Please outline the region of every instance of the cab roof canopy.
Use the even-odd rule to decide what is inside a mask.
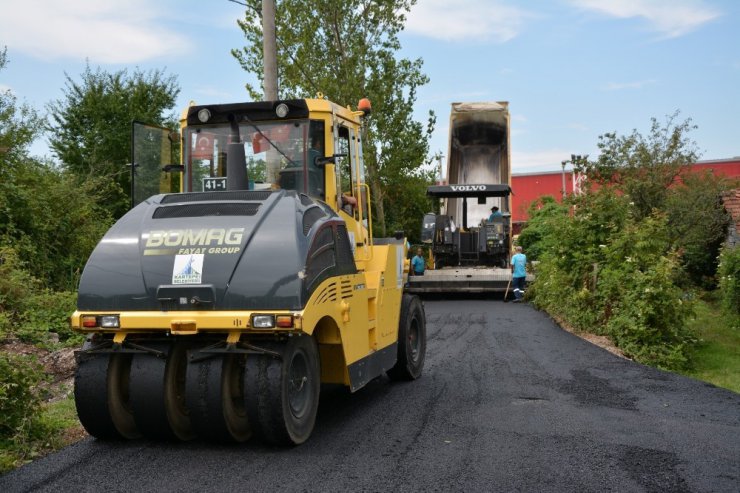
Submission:
[[[431,186],[427,188],[427,195],[431,197],[448,198],[459,198],[474,197],[478,198],[495,197],[508,197],[511,193],[511,189],[509,185],[505,184],[460,184],[456,185]]]

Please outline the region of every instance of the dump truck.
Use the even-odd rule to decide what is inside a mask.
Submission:
[[[132,209],[107,232],[92,253],[80,278],[77,309],[71,317],[72,328],[87,337],[77,354],[74,394],[79,418],[85,429],[97,439],[136,439],[189,440],[195,438],[225,442],[244,442],[254,436],[270,444],[300,444],[309,438],[314,427],[322,384],[341,384],[353,392],[385,373],[392,379],[413,380],[421,375],[425,359],[426,325],[422,301],[403,290],[407,268],[405,237],[372,238],[371,198],[362,158],[363,119],[370,105],[356,111],[321,98],[191,106],[182,113],[180,133],[135,123],[132,142]],[[164,156],[171,141],[179,148],[180,164],[168,162]]]
[[[505,291],[511,276],[509,266],[511,247],[511,232],[510,187],[511,179],[508,102],[481,102],[477,103],[453,103],[451,108],[447,174],[448,184],[428,187],[427,195],[442,200],[441,214],[429,213],[423,217],[421,234],[422,242],[429,250],[429,268],[423,276],[410,276],[408,291],[416,293],[447,292],[480,292]],[[491,217],[494,205],[499,213]]]

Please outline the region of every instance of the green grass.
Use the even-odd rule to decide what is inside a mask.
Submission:
[[[721,310],[719,302],[710,298],[697,300],[695,311],[697,316],[691,322],[691,326],[702,340],[692,353],[692,367],[683,374],[740,393],[740,330],[733,328],[733,320]]]
[[[75,434],[70,432],[80,427],[75,408],[74,398],[70,396],[64,399],[44,405],[40,415],[29,427],[26,433],[20,434],[13,439],[5,440],[0,440],[0,474],[7,472],[24,464],[68,445],[77,439]]]

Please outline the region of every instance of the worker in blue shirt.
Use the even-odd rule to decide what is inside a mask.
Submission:
[[[491,214],[489,215],[488,222],[493,222],[494,219],[502,217],[502,214],[497,206],[493,206],[491,209]]]
[[[522,246],[517,246],[515,250],[516,252],[511,259],[511,263],[512,283],[514,287],[513,291],[515,296],[514,302],[521,302],[523,298],[526,278],[526,255],[522,254]]]
[[[425,265],[425,261],[423,255],[423,249],[418,247],[417,251],[417,255],[412,258],[411,263],[411,274],[413,275],[420,276],[424,275]]]

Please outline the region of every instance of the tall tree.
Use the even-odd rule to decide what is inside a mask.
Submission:
[[[699,158],[697,144],[688,137],[688,133],[695,128],[690,118],[682,122],[677,122],[680,113],[676,112],[666,118],[665,124],[661,124],[656,118],[652,118],[650,131],[645,137],[634,129],[630,135],[619,135],[615,132],[602,134],[599,138],[598,147],[601,153],[596,161],[580,160],[575,166],[576,171],[587,174],[589,182],[595,182],[602,186],[614,187],[630,197],[639,216],[643,218],[651,215],[654,209],[662,209],[668,196],[669,187],[675,183],[680,176],[688,171],[691,164]]]
[[[143,72],[137,69],[130,75],[126,69],[111,74],[99,68],[93,71],[88,65],[78,81],[67,75],[64,98],[51,102],[48,106],[51,121],[48,126],[50,147],[65,168],[82,176],[94,175],[106,177],[118,185],[110,201],[110,210],[117,218],[126,211],[128,204],[127,196],[130,190],[130,147],[131,121],[137,120],[158,125],[176,126],[175,114],[168,113],[173,108],[180,90],[175,75],[168,76],[158,70]]]
[[[629,198],[631,212],[638,219],[648,218],[656,211],[667,214],[671,244],[680,254],[681,263],[692,282],[703,287],[711,287],[717,269],[719,249],[723,241],[728,217],[720,201],[720,193],[731,185],[726,180],[714,178],[711,174],[701,175],[690,173],[691,165],[697,161],[699,156],[697,144],[688,135],[695,127],[690,118],[679,122],[679,112],[667,116],[664,124],[652,117],[649,134],[643,135],[634,129],[628,136],[610,132],[600,136],[598,146],[601,152],[597,160],[576,162],[576,171],[587,173],[589,182],[624,194]]]
[[[29,156],[29,146],[42,130],[42,121],[32,109],[18,101],[10,91],[0,91],[0,248],[4,253],[0,254],[0,265],[9,255],[18,257],[20,265],[32,268],[32,277],[41,279],[44,286],[57,289],[74,289],[79,271],[109,223],[110,217],[101,207],[108,197],[103,179],[99,177],[83,180],[70,172],[59,169],[50,162],[41,161]],[[0,297],[9,290],[29,288],[26,278],[9,276],[0,287]],[[0,71],[7,64],[7,57],[4,49],[0,54]],[[86,200],[70,200],[70,197],[84,197]]]
[[[435,124],[435,116],[431,111],[426,124],[413,120],[413,110],[418,88],[430,80],[421,70],[423,63],[421,59],[412,60],[396,57],[401,46],[397,35],[403,28],[406,14],[417,0],[279,0],[276,7],[276,23],[280,96],[284,98],[297,97],[314,97],[320,92],[341,105],[355,104],[364,96],[373,102],[373,113],[366,125],[363,143],[364,159],[373,196],[375,211],[375,226],[380,235],[385,235],[388,228],[408,226],[407,214],[419,214],[415,219],[417,228],[422,212],[430,207],[425,199],[419,200],[426,185],[431,183],[433,173],[422,168],[429,150],[428,141]],[[247,0],[246,17],[238,22],[246,37],[246,47],[231,51],[244,69],[261,79],[263,61],[259,0]],[[390,198],[390,184],[409,187],[406,193],[396,193]],[[261,99],[260,91],[249,83],[246,88],[252,98]]]
[[[10,90],[0,90],[0,181],[2,181],[6,174],[17,160],[26,155],[28,148],[35,138],[39,136],[41,128],[41,121],[35,111],[25,104],[18,104],[17,99]],[[7,47],[0,51],[0,72],[4,69],[8,62],[7,53]]]

